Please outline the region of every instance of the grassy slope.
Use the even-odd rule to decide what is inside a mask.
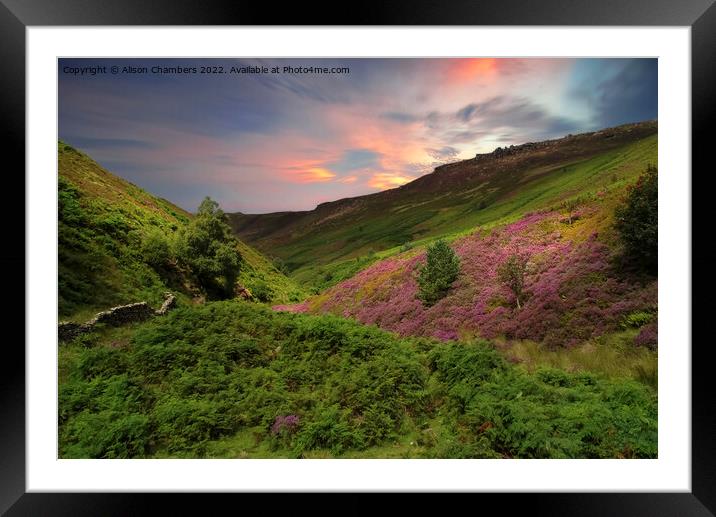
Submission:
[[[656,386],[657,352],[633,345],[639,329],[622,329],[624,319],[633,313],[652,313],[656,307],[656,280],[624,276],[610,265],[611,257],[618,248],[618,239],[612,226],[614,209],[622,201],[627,188],[650,163],[657,164],[657,142],[655,136],[580,163],[558,175],[547,175],[462,221],[446,218],[445,236],[462,250],[463,265],[461,274],[447,298],[428,310],[423,310],[408,299],[414,291],[414,262],[424,254],[424,245],[434,240],[431,236],[415,242],[412,249],[403,251],[398,247],[377,253],[372,257],[335,263],[319,270],[334,281],[323,281],[327,289],[298,306],[296,310],[348,316],[408,335],[447,335],[456,333],[462,337],[481,334],[485,325],[493,326],[487,337],[497,340],[504,356],[527,367],[550,366],[572,371],[582,369],[638,379]],[[527,290],[544,289],[545,283],[539,286],[540,275],[550,274],[559,287],[561,301],[538,295],[530,298],[522,311],[517,311],[502,298],[508,295],[493,278],[494,268],[477,262],[496,262],[505,245],[516,245],[524,250],[534,246],[541,265],[528,280]],[[520,329],[472,314],[471,310],[483,297],[490,311],[500,307],[506,321],[524,319]],[[539,328],[547,318],[555,318],[564,335],[551,337],[551,346],[545,346]],[[507,224],[520,220],[524,213],[539,210],[545,215],[515,234]],[[579,199],[579,218],[570,225],[565,222],[566,212],[560,205],[569,198]],[[571,250],[565,265],[558,266],[562,245]],[[486,244],[491,233],[498,237],[494,244]],[[545,238],[554,244],[536,245]],[[578,341],[562,348],[572,337]],[[463,223],[471,226],[466,232],[460,228]],[[543,308],[532,308],[533,303],[545,304]],[[478,244],[480,253],[469,251]],[[396,261],[406,265],[391,266]]]
[[[168,235],[189,222],[191,214],[163,199],[155,197],[136,186],[108,172],[86,155],[61,142],[58,146],[59,194],[59,312],[61,317],[82,320],[111,305],[145,300],[154,305],[160,304],[168,287],[179,294],[181,300],[186,301],[191,295],[189,280],[178,275],[160,274],[145,263],[139,251],[142,238],[150,229],[159,228]],[[302,294],[300,289],[273,266],[267,259],[244,243],[240,243],[240,250],[246,262],[239,280],[252,288],[259,280],[270,285],[277,301],[285,302],[297,300]]]
[[[300,283],[316,287],[321,290],[349,277],[378,259],[391,256],[410,246],[424,246],[439,237],[451,239],[471,232],[475,227],[488,228],[500,226],[515,221],[528,212],[558,207],[565,200],[573,198],[592,199],[597,192],[608,190],[617,196],[610,196],[610,207],[605,206],[599,223],[600,229],[607,231],[611,217],[609,209],[615,205],[620,193],[643,171],[648,163],[657,163],[657,138],[655,134],[639,141],[586,160],[557,166],[535,177],[528,171],[519,178],[503,179],[504,184],[498,187],[505,193],[483,209],[478,209],[482,198],[474,192],[454,193],[432,200],[387,207],[375,216],[375,220],[328,231],[271,251],[291,262],[309,260],[319,251],[322,255],[314,257],[319,266],[303,265],[291,274]],[[356,248],[351,242],[362,242],[357,236],[372,243],[378,253],[370,253],[366,246]],[[402,240],[409,241],[408,245],[395,245]],[[486,186],[481,189],[486,191],[499,188]],[[344,243],[342,248],[336,247],[335,242]]]
[[[656,160],[657,136],[652,133],[647,136],[624,138],[624,144],[594,153],[585,158],[559,152],[559,146],[555,146],[552,159],[544,158],[523,161],[525,166],[489,165],[487,172],[482,172],[469,162],[452,164],[465,172],[434,172],[438,177],[433,183],[439,182],[439,174],[446,174],[446,182],[426,187],[408,185],[392,191],[336,202],[339,207],[320,207],[313,212],[296,214],[292,219],[306,222],[301,226],[288,226],[279,213],[260,216],[229,215],[234,227],[242,236],[261,250],[284,260],[297,280],[305,285],[321,288],[347,276],[340,273],[342,269],[356,270],[349,264],[358,257],[360,262],[368,263],[368,254],[398,248],[406,243],[423,242],[439,236],[465,231],[477,226],[502,224],[516,219],[526,212],[547,207],[573,196],[595,191],[613,182],[626,184],[649,162]],[[465,182],[460,181],[460,174],[464,174]]]
[[[254,458],[258,457],[501,458],[655,457],[657,452],[656,392],[645,384],[588,373],[570,373],[550,368],[537,368],[531,373],[502,359],[489,344],[478,342],[446,344],[426,339],[404,338],[337,317],[279,313],[253,303],[230,301],[181,308],[151,322],[104,330],[80,337],[59,350],[59,457],[189,457]],[[297,426],[275,428],[277,417],[298,416]]]
[[[633,329],[614,333],[567,350],[548,350],[528,340],[487,345],[467,336],[460,344],[440,343],[424,338],[403,338],[338,317],[277,313],[248,302],[224,302],[184,308],[156,321],[100,331],[78,339],[59,350],[60,457],[590,457],[654,457],[656,453],[656,353],[632,347]],[[656,136],[546,174],[542,170],[481,209],[468,196],[435,199],[430,222],[421,235],[410,235],[415,247],[405,255],[419,254],[423,245],[444,234],[454,239],[472,232],[475,226],[498,229],[531,210],[556,208],[566,198],[581,196],[588,216],[560,228],[563,239],[579,244],[598,231],[600,241],[612,246],[611,213],[628,185],[648,162],[656,163]],[[90,248],[60,247],[61,281],[64,251],[99,265],[110,286],[126,297],[155,293],[158,297],[163,289],[161,282],[135,285],[136,279],[154,272],[139,262],[122,239],[131,239],[131,230],[121,239],[114,234],[126,219],[135,231],[156,223],[169,230],[188,216],[135,188],[125,191],[125,182],[106,173],[97,164],[60,144],[61,181],[78,190],[77,203],[92,220],[90,239],[78,243]],[[366,249],[356,248],[358,260],[333,253],[321,267],[298,269],[296,278],[332,284],[373,262],[400,253],[399,239],[394,245],[369,256]],[[263,279],[285,294],[295,288],[262,255],[243,245],[240,250],[252,267],[244,269],[244,283]],[[277,416],[297,414],[301,422],[294,431],[273,435],[270,429]],[[65,229],[72,238],[87,237],[81,224],[71,218]],[[421,212],[430,203],[393,207],[396,214]],[[103,292],[92,285],[95,304]],[[334,231],[356,232],[360,225]],[[376,237],[388,231],[389,227],[378,227]],[[323,250],[329,249],[319,240],[313,243]]]

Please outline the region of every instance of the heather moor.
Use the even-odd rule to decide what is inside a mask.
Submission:
[[[653,59],[295,59],[60,59],[59,82],[58,199],[58,454],[60,458],[657,458],[658,449],[658,175],[677,172],[658,169],[657,62]],[[84,75],[70,73],[86,66],[132,68],[132,73]],[[231,68],[262,69],[262,73],[222,74]]]

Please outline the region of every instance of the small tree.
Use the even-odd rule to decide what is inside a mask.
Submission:
[[[241,256],[237,248],[237,243],[225,219],[225,215],[216,202],[207,197],[202,202],[196,215],[180,235],[177,244],[177,256],[184,264],[190,268],[204,288],[228,296],[232,296],[235,282],[240,270]]]
[[[459,272],[460,262],[458,257],[449,245],[442,240],[438,240],[436,243],[428,247],[426,264],[420,269],[417,280],[419,285],[419,291],[418,296],[423,302],[425,306],[431,306],[446,295],[448,290],[457,278]]]
[[[498,280],[511,290],[515,297],[518,309],[521,307],[520,299],[524,300],[524,281],[527,270],[528,262],[528,257],[517,254],[511,254],[504,263],[500,264],[497,271],[498,275]]]
[[[573,198],[564,202],[564,207],[567,212],[568,216],[568,223],[570,226],[573,222],[574,213],[576,209],[579,205],[579,199]]]
[[[658,249],[658,174],[656,166],[649,164],[645,172],[640,176],[635,185],[631,186],[628,190],[625,203],[615,209],[615,227],[620,235],[624,248],[624,254],[626,259],[651,273],[656,273],[657,269]]]

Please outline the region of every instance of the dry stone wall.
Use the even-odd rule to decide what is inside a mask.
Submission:
[[[139,302],[131,304],[114,307],[102,312],[96,314],[94,318],[84,323],[80,323],[65,321],[59,323],[58,328],[58,336],[60,341],[68,341],[73,339],[81,334],[89,332],[99,323],[112,326],[118,326],[132,322],[144,321],[154,316],[158,316],[164,314],[176,306],[176,298],[172,293],[166,292],[165,299],[160,309],[154,310],[149,306],[147,302]]]

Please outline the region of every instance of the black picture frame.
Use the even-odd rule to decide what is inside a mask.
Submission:
[[[713,0],[601,0],[544,0],[456,1],[449,4],[427,0],[367,4],[326,10],[303,3],[283,4],[182,0],[0,0],[0,125],[4,154],[20,159],[14,169],[5,169],[15,201],[21,206],[9,208],[15,214],[24,213],[24,177],[17,172],[25,168],[25,30],[27,26],[146,25],[460,25],[691,26],[692,76],[692,170],[702,169],[705,176],[709,155],[709,133],[716,111],[716,7]],[[634,516],[713,515],[716,510],[716,398],[712,396],[708,340],[697,340],[694,332],[692,340],[692,491],[688,493],[478,494],[478,507],[473,500],[468,505],[480,509],[497,502],[503,511],[525,505],[531,515],[630,515]],[[25,434],[25,355],[17,340],[5,339],[0,384],[0,511],[12,515],[134,515],[150,509],[149,503],[178,506],[182,513],[195,513],[186,495],[26,493]],[[692,276],[714,263],[714,253],[693,239],[708,221],[705,181],[692,173]],[[4,272],[25,270],[25,227],[17,218],[2,227],[6,245],[0,255]],[[703,328],[710,306],[695,301],[712,291],[713,279],[701,274],[692,289],[692,329]],[[373,506],[374,498],[353,494],[339,509],[325,503],[307,503],[304,508],[313,512],[364,513]],[[8,274],[4,288],[13,292],[15,314],[6,314],[7,321],[24,319],[27,310],[18,293],[24,292],[24,279],[18,274]],[[242,508],[249,509],[257,496],[247,494],[200,496],[201,513],[240,496]],[[413,495],[403,510],[424,505],[423,497]],[[277,499],[271,498],[271,509],[280,510]],[[453,498],[451,505],[464,503]]]

